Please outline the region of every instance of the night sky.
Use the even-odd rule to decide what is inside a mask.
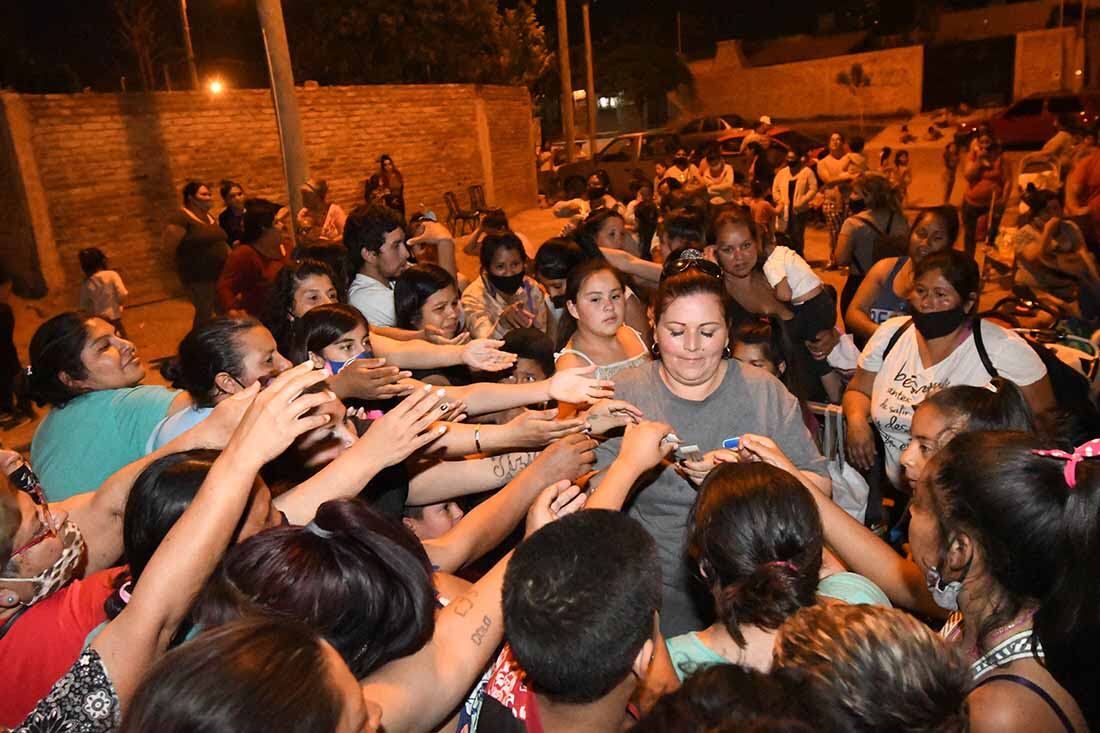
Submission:
[[[757,39],[815,31],[822,12],[832,12],[837,30],[870,27],[881,33],[898,33],[912,26],[917,0],[786,0],[782,2],[735,0],[593,0],[592,11],[593,34],[597,43],[638,42],[676,47],[676,10],[680,10],[684,52],[689,58],[712,54],[716,40],[735,37]],[[75,91],[86,86],[98,91],[116,91],[124,74],[137,89],[133,59],[119,35],[112,0],[0,1],[0,85],[23,91]],[[263,50],[253,4],[250,0],[188,0],[195,47],[202,75],[214,70],[227,76],[237,86],[262,86],[266,84]],[[165,66],[178,86],[186,77],[179,26],[178,0],[158,0],[165,47],[157,64],[161,85]],[[537,0],[536,11],[547,30],[548,45],[556,49],[555,0]],[[580,43],[580,13],[578,0],[569,0],[571,40]],[[989,0],[949,0],[943,4],[949,9],[987,5]],[[516,0],[500,0],[502,6],[514,5]],[[283,0],[286,5],[310,0]]]

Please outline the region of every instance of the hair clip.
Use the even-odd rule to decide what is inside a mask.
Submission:
[[[307,531],[323,539],[330,539],[334,536],[334,532],[320,527],[313,521],[311,521],[303,528]]]

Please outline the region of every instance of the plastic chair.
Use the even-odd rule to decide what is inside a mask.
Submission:
[[[456,195],[453,191],[448,191],[444,193],[444,197],[448,210],[448,215],[447,220],[449,228],[456,234],[465,234],[467,224],[473,224],[475,229],[479,216],[478,211],[472,211],[462,210],[459,205]]]

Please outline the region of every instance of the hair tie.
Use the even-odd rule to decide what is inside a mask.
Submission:
[[[1067,486],[1072,490],[1076,485],[1076,465],[1085,459],[1100,456],[1100,439],[1093,439],[1079,446],[1071,453],[1056,449],[1032,450],[1033,454],[1045,457],[1050,457],[1066,461],[1063,474]]]
[[[132,580],[128,580],[120,587],[118,592],[120,598],[123,603],[127,604],[131,601]]]
[[[787,561],[772,561],[767,563],[766,562],[766,566],[775,566],[784,568],[792,571],[793,572],[798,572],[798,567],[793,562]]]
[[[334,532],[320,527],[313,521],[311,521],[303,528],[307,531],[323,539],[330,539],[334,536]]]

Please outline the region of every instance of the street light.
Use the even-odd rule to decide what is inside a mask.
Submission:
[[[207,87],[209,92],[214,95],[221,95],[225,90],[224,82],[219,78],[215,77],[209,81]]]

